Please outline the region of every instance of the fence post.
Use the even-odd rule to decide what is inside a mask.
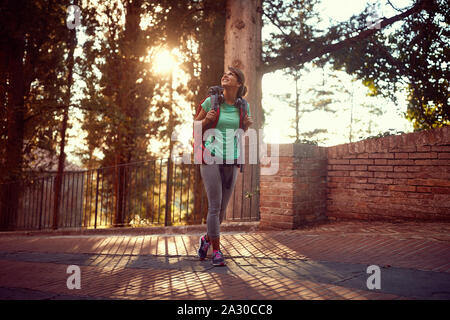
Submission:
[[[42,181],[41,190],[40,208],[39,219],[39,230],[41,230],[42,219],[43,205],[44,186],[44,182],[45,178],[42,178],[41,181]]]
[[[99,169],[97,169],[96,184],[96,192],[95,209],[95,214],[94,229],[96,229],[97,225],[97,219],[98,201],[98,197],[99,179]]]
[[[170,157],[167,162],[167,166],[166,185],[166,193],[165,212],[165,223],[164,221],[165,226],[169,226],[169,212],[171,204],[170,201],[170,191],[169,193],[170,187],[170,180],[171,176],[170,167],[171,164]]]

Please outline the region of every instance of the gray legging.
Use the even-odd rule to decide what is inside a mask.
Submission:
[[[222,164],[202,164],[200,170],[208,198],[207,232],[208,238],[213,239],[220,237],[220,225],[224,218],[227,206],[235,185],[238,171],[238,167],[234,165],[230,166],[226,166]]]

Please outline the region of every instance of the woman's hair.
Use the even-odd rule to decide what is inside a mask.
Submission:
[[[245,78],[244,74],[240,69],[232,67],[229,67],[227,68],[237,76],[238,80],[241,85],[238,91],[237,96],[237,97],[241,97],[245,96],[247,92],[247,88],[245,85]]]

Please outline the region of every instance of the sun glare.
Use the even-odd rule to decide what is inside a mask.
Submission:
[[[154,58],[152,62],[153,68],[153,69],[156,73],[165,74],[170,73],[177,64],[177,62],[174,56],[170,51],[166,50],[162,50],[157,53],[156,53]]]

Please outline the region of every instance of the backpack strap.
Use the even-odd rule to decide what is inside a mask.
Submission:
[[[244,98],[240,97],[236,99],[235,106],[239,108],[240,119],[239,122],[239,128],[242,129],[244,128],[244,121],[246,114],[247,116],[247,111],[248,103]],[[242,149],[241,151],[238,160],[238,164],[241,174],[243,171],[243,164],[240,164],[243,154]],[[241,140],[241,138],[238,139]]]
[[[210,155],[212,158],[211,152],[205,147],[203,139],[202,139],[201,144],[201,148],[199,148],[195,149],[194,147],[195,141],[194,142],[193,144],[194,154],[195,159],[201,160],[203,164],[207,164],[206,163],[204,159],[204,154],[206,153]],[[220,102],[220,97],[218,97],[215,93],[213,96],[209,95],[204,99],[200,103],[197,109],[195,117],[197,117],[203,108],[202,105],[207,98],[211,96],[211,101],[213,104],[213,98],[214,99],[215,99],[214,103]],[[216,109],[217,115],[216,121],[212,124],[211,128],[215,128],[217,125],[219,119],[220,113],[220,109],[218,106]],[[195,140],[195,133],[193,130],[193,134],[194,140]],[[202,129],[202,138],[204,132],[203,127]],[[214,108],[212,103],[211,108]]]

